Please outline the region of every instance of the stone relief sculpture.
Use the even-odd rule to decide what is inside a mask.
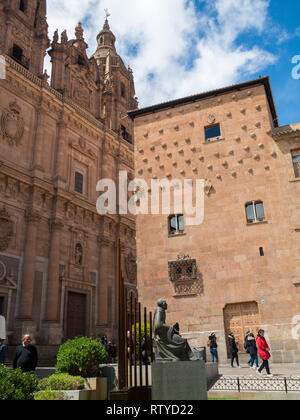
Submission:
[[[167,361],[171,362],[180,361],[193,361],[197,360],[190,347],[187,340],[182,337],[179,332],[179,324],[177,323],[173,326],[166,325],[166,317],[167,303],[164,299],[160,299],[157,303],[157,308],[155,312],[153,329],[154,335],[154,345],[156,361]]]

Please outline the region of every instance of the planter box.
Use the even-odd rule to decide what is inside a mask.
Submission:
[[[90,391],[95,393],[92,395],[90,400],[102,401],[108,399],[108,383],[107,378],[100,377],[98,378],[86,378],[85,381],[85,390]]]
[[[73,401],[90,401],[95,400],[95,397],[96,391],[82,390],[78,390],[76,391],[63,391],[68,400]]]

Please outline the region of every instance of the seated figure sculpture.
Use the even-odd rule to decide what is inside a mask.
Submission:
[[[179,331],[179,323],[175,324],[173,327],[166,324],[166,317],[167,303],[164,299],[160,299],[157,304],[157,308],[155,312],[153,329],[154,335],[154,345],[156,361],[193,361],[197,360],[192,351],[186,339],[180,336]]]

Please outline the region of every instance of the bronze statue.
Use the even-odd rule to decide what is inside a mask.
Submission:
[[[166,317],[167,303],[164,299],[160,299],[157,304],[158,305],[154,316],[154,324],[153,328],[154,334],[154,345],[156,361],[193,361],[197,360],[190,347],[187,340],[180,336],[178,323],[173,326],[173,327],[166,324]]]

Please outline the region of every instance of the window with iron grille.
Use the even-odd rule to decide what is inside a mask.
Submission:
[[[250,223],[260,222],[265,221],[265,217],[264,206],[263,202],[259,201],[253,201],[253,202],[246,204],[246,212],[247,222]]]
[[[83,175],[81,173],[77,172],[75,172],[75,192],[80,193],[78,194],[83,194]]]
[[[196,259],[193,259],[186,255],[184,256],[178,256],[178,260],[168,262],[169,281],[174,285],[175,296],[180,296],[203,295],[203,282],[202,275],[199,271],[197,265]]]
[[[300,148],[299,150],[293,151],[292,154],[292,158],[294,169],[295,176],[296,178],[300,178]]]
[[[173,236],[183,234],[184,232],[184,216],[182,215],[174,215],[169,217],[169,235]]]

